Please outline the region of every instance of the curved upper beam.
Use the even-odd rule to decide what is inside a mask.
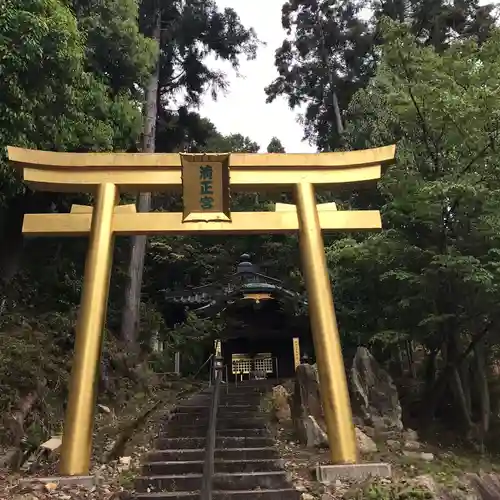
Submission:
[[[12,147],[8,147],[8,157],[13,166],[23,171],[24,180],[38,189],[75,192],[92,191],[95,186],[104,182],[113,182],[127,191],[153,190],[158,191],[173,188],[180,188],[182,184],[181,169],[181,156],[177,153],[162,154],[128,153],[73,153],[42,151]],[[348,152],[321,153],[307,154],[298,153],[282,154],[278,153],[258,154],[234,153],[230,154],[230,164],[231,187],[257,191],[265,186],[291,186],[300,182],[308,182],[325,186],[335,184],[379,179],[381,174],[381,166],[393,162],[395,154],[395,145],[378,148]]]

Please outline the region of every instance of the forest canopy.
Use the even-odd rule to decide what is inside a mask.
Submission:
[[[284,42],[276,51],[277,78],[266,87],[269,102],[284,95],[293,109],[302,106],[304,136],[321,151],[350,150],[397,144],[397,160],[376,186],[320,194],[319,201],[335,201],[339,208],[380,209],[384,230],[376,234],[336,233],[324,241],[344,346],[369,345],[399,380],[411,381],[410,410],[486,434],[499,409],[493,374],[497,372],[500,284],[500,142],[500,35],[493,6],[474,1],[368,1],[294,0],[283,3]],[[285,137],[269,137],[269,144],[260,144],[236,131],[226,136],[196,108],[203,97],[227,88],[227,76],[207,62],[208,53],[229,62],[236,71],[242,58],[256,58],[260,41],[252,28],[243,24],[234,9],[219,9],[213,0],[162,1],[161,9],[148,0],[102,1],[6,0],[0,14],[0,229],[3,240],[0,250],[0,389],[0,409],[10,408],[28,392],[56,393],[60,404],[65,396],[83,275],[86,240],[22,238],[22,216],[30,212],[68,212],[73,203],[91,204],[87,196],[31,192],[6,161],[6,145],[57,151],[141,151],[148,82],[156,74],[157,88],[154,112],[154,145],[157,152],[284,152]],[[188,371],[195,372],[204,360],[204,341],[225,327],[219,317],[206,320],[189,316],[186,322],[177,325],[165,300],[165,292],[215,281],[232,272],[240,254],[247,252],[271,275],[304,290],[296,236],[251,236],[245,237],[157,237],[148,239],[139,296],[140,319],[132,336],[122,336],[124,290],[129,280],[130,242],[125,237],[116,240],[101,378],[101,391],[116,390],[109,382],[112,371],[134,378],[134,368],[155,356],[151,351],[152,339],[161,338],[169,355],[178,349],[186,354]],[[234,196],[233,210],[265,210],[274,201],[291,201],[288,192],[272,200],[257,192]],[[180,198],[152,192],[152,211],[181,210]],[[173,361],[165,354],[164,367]]]

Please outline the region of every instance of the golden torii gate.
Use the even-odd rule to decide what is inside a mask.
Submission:
[[[93,421],[96,396],[94,384],[99,366],[115,235],[291,233],[298,231],[303,268],[308,294],[309,311],[320,381],[320,386],[332,462],[336,464],[356,463],[357,457],[356,443],[343,360],[321,230],[350,230],[381,229],[380,211],[337,211],[334,204],[316,205],[314,186],[331,189],[338,184],[380,179],[382,166],[394,161],[395,145],[361,151],[307,154],[140,154],[118,153],[60,153],[8,147],[9,161],[23,173],[25,181],[34,189],[62,192],[85,192],[94,194],[94,207],[73,206],[70,214],[25,214],[23,233],[40,236],[90,236],[85,269],[84,284],[78,321],[68,406],[65,418],[60,474],[73,476],[89,474]],[[294,190],[296,205],[277,204],[275,212],[230,212],[230,188],[240,191]],[[184,213],[136,213],[134,205],[119,205],[119,192],[183,191]]]

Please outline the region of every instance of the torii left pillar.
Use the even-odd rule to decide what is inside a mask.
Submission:
[[[118,200],[118,191],[116,185],[109,183],[98,185],[92,215],[89,245],[85,267],[83,291],[76,334],[75,353],[70,384],[68,405],[65,417],[60,469],[61,474],[71,476],[87,474],[90,461],[94,412],[86,411],[90,408],[95,408],[96,398],[96,385],[107,305],[113,250],[113,235],[112,226],[114,210]]]

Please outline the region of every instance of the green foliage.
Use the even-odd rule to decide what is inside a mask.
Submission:
[[[384,175],[378,187],[385,231],[377,235],[337,241],[328,248],[329,261],[335,269],[335,290],[340,319],[348,341],[388,347],[394,352],[407,340],[424,346],[425,363],[431,371],[421,373],[433,395],[444,386],[433,383],[445,363],[456,363],[465,352],[470,354],[483,334],[495,331],[499,319],[495,305],[500,297],[498,266],[500,195],[498,180],[499,115],[499,34],[496,30],[481,46],[473,41],[456,41],[440,52],[431,47],[422,47],[403,25],[385,21],[383,25],[385,43],[382,48],[380,65],[376,76],[365,89],[358,92],[351,105],[345,139],[348,150],[397,143],[397,162]],[[365,206],[373,203],[361,190],[349,202],[354,206]],[[453,404],[465,411],[468,400],[455,397]],[[434,396],[435,403],[428,403],[425,409],[433,413],[439,398]],[[494,345],[499,339],[490,334],[486,345]],[[464,377],[464,392],[471,390]]]
[[[251,139],[240,134],[233,134],[225,136],[219,134],[215,135],[208,140],[205,147],[207,152],[236,152],[257,153],[260,149],[258,144],[252,141]]]
[[[58,0],[27,0],[19,3],[7,0],[0,13],[0,73],[2,77],[0,84],[0,144],[3,160],[0,164],[0,182],[3,187],[0,199],[1,204],[24,189],[5,162],[3,147],[10,145],[52,150],[93,151],[116,149],[125,149],[135,142],[141,127],[140,110],[131,95],[131,88],[118,86],[112,94],[99,74],[93,71],[87,54],[96,52],[87,43],[91,37],[81,26],[71,10]],[[152,60],[143,54],[137,64],[135,76],[146,73]]]
[[[226,87],[225,74],[208,66],[206,56],[210,54],[229,62],[234,68],[238,67],[240,56],[254,58],[258,42],[254,31],[242,25],[236,12],[229,7],[220,12],[214,0],[194,0],[162,2],[143,0],[140,5],[140,24],[142,32],[151,35],[156,17],[156,8],[160,4],[161,25],[166,28],[161,40],[160,91],[164,105],[168,104],[172,96],[182,94],[189,104],[199,104],[203,92],[210,91],[215,98],[217,91]]]
[[[277,137],[273,137],[270,142],[267,148],[267,152],[270,153],[285,153],[285,150],[281,142]]]
[[[433,494],[426,488],[416,485],[407,483],[403,481],[395,482],[385,482],[382,480],[370,482],[369,485],[359,491],[354,497],[355,499],[364,500],[429,500],[434,498]]]
[[[366,86],[374,74],[379,56],[379,45],[385,41],[378,22],[385,16],[406,24],[420,44],[444,51],[455,38],[473,38],[482,43],[487,39],[494,24],[493,5],[480,6],[477,0],[450,2],[446,0],[414,0],[410,1],[390,0],[333,1],[329,0],[290,0],[283,3],[282,26],[287,32],[286,38],[276,52],[275,63],[279,76],[265,89],[270,102],[281,96],[287,97],[290,107],[294,109],[305,106],[303,117],[305,137],[311,140],[321,149],[333,149],[343,144],[343,134],[338,125],[336,102],[339,108],[338,119],[344,120],[351,100],[355,93]],[[367,20],[365,12],[372,9],[373,17]]]
[[[397,164],[386,171],[376,190],[346,188],[320,196],[320,202],[336,200],[341,208],[381,208],[385,231],[377,234],[339,234],[325,239],[338,315],[345,344],[370,345],[394,361],[403,345],[413,344],[421,357],[417,369],[420,385],[433,389],[446,366],[463,358],[478,388],[478,374],[468,367],[479,360],[477,347],[486,344],[490,363],[498,349],[500,248],[499,124],[500,120],[500,35],[493,24],[490,7],[480,7],[472,0],[451,5],[447,2],[336,2],[318,0],[285,2],[282,24],[290,33],[275,57],[280,76],[266,89],[270,100],[285,94],[293,108],[305,103],[304,134],[321,148],[361,149],[397,143]],[[254,31],[244,26],[231,8],[220,11],[212,0],[160,3],[162,33],[158,55],[150,38],[158,4],[149,0],[71,0],[6,0],[0,11],[0,201],[3,248],[11,248],[12,237],[21,248],[19,224],[24,211],[68,211],[72,203],[89,197],[29,193],[5,162],[5,145],[64,151],[136,150],[142,127],[143,86],[150,75],[156,57],[160,56],[160,105],[157,116],[156,151],[258,152],[261,147],[250,138],[237,133],[224,135],[192,109],[208,91],[215,94],[226,85],[226,75],[209,67],[207,54],[229,61],[235,69],[241,57],[254,57],[258,42]],[[170,367],[173,350],[182,350],[183,366],[194,374],[206,357],[205,349],[227,326],[223,318],[201,319],[191,315],[186,320],[165,301],[165,291],[200,286],[231,274],[240,255],[249,252],[266,273],[302,288],[296,236],[251,235],[243,237],[165,237],[149,239],[141,301],[140,352],[131,362],[113,337],[119,329],[128,255],[124,239],[117,239],[108,310],[108,327],[102,373],[124,378],[122,387],[134,388],[138,377],[134,364],[150,359],[157,371]],[[15,261],[0,284],[2,311],[0,330],[0,410],[11,409],[26,392],[37,390],[43,400],[32,423],[36,437],[51,431],[47,422],[65,396],[82,282],[86,240],[26,240],[23,261],[16,252],[2,251],[2,271]],[[285,194],[234,193],[233,211],[269,210],[276,201],[292,201]],[[426,498],[417,489],[400,490],[374,483],[366,493],[370,499]],[[154,210],[181,210],[181,199],[168,193],[154,196]],[[470,417],[480,422],[478,396],[468,390]],[[155,334],[166,345],[166,354],[150,354],[150,342]],[[442,400],[455,408],[460,405],[448,382]],[[345,131],[337,130],[334,97],[338,98]],[[268,152],[285,151],[275,136],[267,147]],[[360,14],[364,7],[375,7],[371,20]],[[488,332],[487,343],[477,337]],[[186,104],[177,108],[177,97]]]

